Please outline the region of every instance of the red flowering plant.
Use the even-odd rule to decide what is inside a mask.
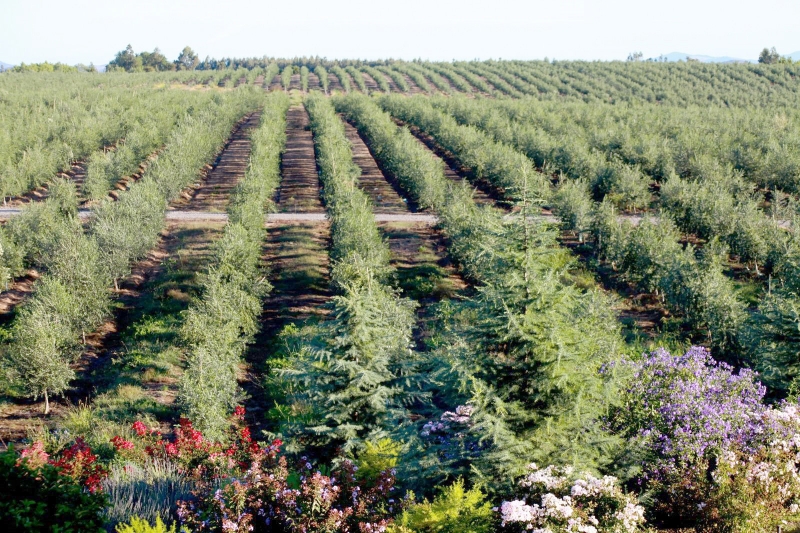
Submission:
[[[40,441],[35,441],[30,447],[23,449],[20,455],[20,463],[25,462],[29,468],[37,469],[47,464],[51,465],[56,468],[60,475],[68,476],[93,493],[100,490],[102,480],[107,476],[107,471],[98,461],[98,457],[91,449],[82,438],[77,438],[71,446],[53,455],[49,455],[44,449],[44,444]]]
[[[234,422],[224,443],[207,440],[187,419],[181,419],[171,439],[139,422],[132,426],[147,455],[168,460],[180,466],[195,482],[194,500],[179,503],[177,514],[181,523],[193,531],[273,531],[380,532],[385,530],[392,516],[400,507],[393,497],[395,478],[393,469],[364,477],[355,475],[358,469],[351,461],[344,460],[332,471],[315,467],[309,458],[303,456],[293,468],[280,452],[283,443],[277,439],[266,445],[255,442],[244,422],[245,409],[238,406],[234,412]],[[116,436],[112,442],[119,452],[125,454],[142,447]]]
[[[183,502],[179,505],[178,514],[181,523],[193,531],[241,531],[268,532],[276,531],[297,532],[323,531],[332,533],[345,532],[384,532],[391,521],[391,516],[400,510],[400,503],[393,498],[395,479],[393,471],[383,471],[373,479],[359,479],[356,475],[358,468],[347,459],[327,474],[316,468],[306,457],[302,457],[294,469],[289,468],[286,457],[277,455],[281,446],[275,441],[271,446],[255,455],[254,460],[240,478],[231,478],[224,484],[208,482],[197,491],[198,500],[191,502]]]

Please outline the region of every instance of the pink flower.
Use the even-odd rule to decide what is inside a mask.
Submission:
[[[144,423],[140,421],[137,421],[133,423],[132,428],[137,434],[137,435],[141,437],[147,434],[148,430]]]
[[[21,451],[21,458],[25,460],[30,467],[35,468],[39,468],[48,462],[50,456],[44,450],[44,445],[42,441],[36,441],[28,448]]]
[[[109,441],[114,445],[117,450],[129,450],[134,448],[134,444],[131,442],[126,440],[119,436],[115,436]]]

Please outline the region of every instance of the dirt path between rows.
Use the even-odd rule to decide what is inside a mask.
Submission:
[[[4,201],[3,207],[8,208],[15,208],[22,207],[28,204],[45,200],[49,195],[49,183],[45,183],[20,196],[10,198]],[[88,164],[88,160],[80,160],[72,163],[69,170],[57,173],[56,177],[62,178],[72,181],[75,185],[79,201],[83,201],[82,190],[86,175]],[[109,146],[104,149],[111,149]]]
[[[393,117],[393,120],[398,126],[407,127],[420,144],[436,158],[442,161],[445,175],[449,180],[456,182],[469,182],[470,173],[469,169],[462,167],[453,154],[449,152],[436,143],[435,139],[423,132],[415,126],[403,122]],[[503,205],[503,201],[491,185],[482,181],[472,182],[473,188],[473,198],[476,203],[480,205]]]
[[[368,93],[377,92],[381,92],[380,88],[378,84],[374,78],[369,74],[365,72],[361,71],[362,76],[364,80]]]
[[[259,125],[260,112],[248,114],[245,120],[239,123],[233,132],[225,148],[220,154],[212,170],[198,182],[182,193],[181,197],[170,206],[170,210],[217,212],[224,212],[227,207],[232,191],[244,176],[248,166],[251,149],[250,133]]]
[[[287,112],[287,142],[281,164],[282,179],[276,198],[277,213],[271,215],[273,222],[268,222],[267,239],[263,248],[262,261],[273,288],[265,302],[260,320],[260,330],[246,354],[240,383],[248,397],[246,402],[248,422],[256,436],[260,436],[263,430],[272,429],[266,412],[275,404],[265,380],[275,377],[273,366],[284,348],[279,334],[287,325],[294,324],[300,326],[306,322],[325,318],[327,311],[326,304],[331,297],[329,282],[329,258],[330,226],[320,198],[320,186],[308,116],[304,106],[294,106]]]
[[[369,149],[355,127],[343,120],[347,139],[351,145],[354,163],[362,170],[359,179],[359,187],[368,194],[373,203],[375,212],[383,214],[406,214],[412,211],[408,201],[404,196],[395,180],[389,180],[379,168]]]
[[[337,90],[343,93],[344,92],[344,88],[339,79],[334,73],[328,71],[329,88],[329,92]]]
[[[281,165],[281,171],[282,179],[275,199],[279,212],[306,213],[324,213],[324,208],[320,196],[320,185],[317,169],[312,135],[310,131],[308,114],[302,105],[291,106],[287,114],[287,134],[286,147]]]

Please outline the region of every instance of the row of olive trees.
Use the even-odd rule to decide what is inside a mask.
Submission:
[[[23,194],[50,181],[57,172],[69,170],[73,161],[87,158],[98,149],[115,143],[126,134],[132,121],[144,113],[158,109],[160,105],[174,106],[175,97],[146,87],[133,91],[125,84],[117,83],[117,78],[112,77],[100,87],[86,78],[76,77],[61,78],[67,75],[52,74],[46,76],[60,79],[35,79],[24,76],[0,80],[0,90],[5,95],[0,102],[0,193],[6,198]],[[186,94],[184,100],[199,100],[198,95]]]
[[[421,91],[431,94],[433,93],[433,89],[425,78],[425,75],[412,64],[403,62],[399,62],[393,64],[390,68],[408,76]]]
[[[683,315],[696,331],[721,352],[729,352],[737,348],[737,334],[744,318],[744,304],[737,299],[732,282],[724,276],[718,250],[710,246],[704,260],[696,260],[693,248],[683,249],[679,243],[681,234],[665,220],[658,226],[646,223],[634,228],[628,223],[621,224],[610,200],[597,205],[592,200],[589,189],[581,181],[566,181],[553,200],[566,229],[584,232],[593,231],[599,249],[613,262],[622,264],[624,275],[647,291],[659,291],[667,307]],[[514,156],[524,159],[514,179],[501,189],[511,198],[527,182],[527,190],[541,202],[549,197],[549,185],[546,180],[539,178],[529,159],[507,145],[498,143],[476,128],[457,125],[452,118],[437,111],[421,99],[389,97],[380,98],[381,104],[396,116],[420,127],[451,152],[462,165],[487,177],[496,174],[509,180],[514,169],[493,173],[492,167],[476,156],[495,153],[495,160],[506,163]],[[645,233],[652,226],[665,233],[658,240]],[[500,157],[504,152],[512,155]],[[526,162],[530,170],[524,171]]]
[[[495,141],[476,127],[459,125],[453,118],[433,108],[426,97],[407,98],[395,95],[385,95],[378,100],[379,104],[394,116],[416,127],[435,138],[442,147],[456,155],[463,166],[472,170],[473,179],[486,182],[501,192],[507,192],[512,199],[515,191],[520,191],[523,181],[527,182],[529,191],[538,195],[540,200],[545,201],[549,196],[549,179],[543,174],[537,171],[532,161],[523,154],[509,146]]]
[[[454,98],[447,100],[435,100],[434,105],[450,112],[463,124],[476,126],[494,138],[521,150],[541,167],[590,184],[594,199],[607,198],[621,208],[648,207],[651,197],[648,187],[651,178],[661,182],[657,204],[683,231],[707,240],[716,238],[728,244],[732,254],[753,265],[758,273],[760,265],[773,263],[776,255],[784,247],[786,236],[776,223],[788,209],[784,206],[785,196],[773,191],[773,217],[767,217],[760,207],[764,197],[754,192],[754,184],[745,182],[742,173],[715,163],[682,172],[688,176],[682,179],[667,162],[673,158],[668,149],[651,146],[649,150],[623,147],[631,140],[642,136],[615,133],[612,127],[591,117],[591,110],[584,106],[573,106],[575,116],[570,119],[570,112],[535,104],[477,102]],[[585,137],[594,138],[604,136],[623,141],[581,141]],[[641,168],[645,169],[650,178],[643,175]],[[681,152],[692,151],[684,147]]]
[[[317,65],[314,69],[314,74],[318,77],[319,81],[324,93],[328,95],[329,89],[329,81],[327,69],[321,65]]]
[[[593,151],[588,145],[566,135],[557,136],[551,135],[532,120],[513,120],[502,111],[506,108],[494,105],[485,99],[477,101],[460,98],[444,99],[438,98],[430,101],[431,105],[445,112],[461,124],[478,128],[494,140],[520,151],[534,162],[536,166],[550,173],[556,172],[571,179],[585,179],[591,184],[594,197],[599,200],[607,196],[620,208],[633,211],[647,208],[652,200],[649,188],[651,180],[636,165],[627,165],[616,158],[607,158],[601,153]]]
[[[385,76],[379,71],[375,68],[367,65],[361,66],[361,71],[367,74],[374,79],[378,86],[380,90],[386,93],[392,92]]]
[[[347,93],[351,92],[352,88],[352,84],[350,76],[340,65],[336,64],[330,67],[330,72],[334,74],[338,80],[344,91]]]
[[[422,359],[427,378],[422,391],[431,394],[433,402],[414,405],[420,426],[442,408],[454,410],[456,406],[470,404],[472,412],[457,439],[432,437],[412,431],[404,432],[406,458],[400,465],[413,465],[412,479],[440,482],[458,475],[509,479],[531,459],[597,466],[607,464],[619,444],[603,429],[602,412],[614,399],[614,384],[600,377],[598,369],[623,349],[618,323],[600,290],[581,290],[569,281],[570,256],[555,243],[555,233],[528,216],[536,206],[534,176],[519,181],[514,193],[521,216],[506,218],[494,208],[476,206],[469,186],[446,179],[442,162],[434,158],[405,128],[400,128],[371,99],[357,94],[333,99],[337,109],[356,125],[378,161],[420,205],[434,209],[448,241],[448,253],[458,262],[464,274],[476,284],[476,295],[462,303],[449,303],[441,325],[442,337],[435,348]]]
[[[297,421],[285,430],[307,448],[332,451],[340,447],[349,452],[362,448],[365,442],[379,439],[407,420],[407,405],[416,398],[414,370],[417,360],[412,348],[412,329],[415,323],[414,302],[401,296],[393,286],[393,270],[389,263],[389,248],[376,225],[370,199],[358,186],[359,168],[352,160],[351,147],[345,135],[344,126],[328,98],[313,93],[306,99],[323,189],[323,196],[331,223],[331,286],[335,294],[330,305],[332,315],[320,327],[318,333],[291,354],[289,365],[281,375],[289,390],[288,401],[300,414]]]
[[[188,350],[187,368],[181,379],[179,401],[189,418],[206,434],[214,438],[221,438],[227,428],[230,415],[239,397],[237,376],[244,351],[259,329],[263,298],[272,290],[261,265],[261,251],[265,235],[265,217],[280,180],[280,163],[286,140],[285,127],[289,99],[284,93],[271,93],[266,99],[260,118],[260,124],[250,137],[252,148],[247,172],[234,191],[228,208],[229,220],[222,236],[216,244],[208,269],[201,278],[201,294],[187,310],[180,334]]]
[[[87,162],[85,178],[82,185],[82,193],[87,199],[98,200],[103,199],[119,180],[138,171],[141,163],[151,154],[165,143],[172,129],[185,112],[187,104],[187,95],[177,91],[165,91],[154,94],[139,107],[131,109],[124,117],[126,123],[123,135],[114,150],[99,150],[92,153]],[[194,105],[200,106],[211,97],[206,93],[191,93],[190,99]]]
[[[395,84],[401,91],[406,93],[410,91],[410,87],[408,83],[402,73],[398,71],[387,66],[375,66],[376,70],[388,76]]]
[[[728,64],[629,62],[539,61],[490,61],[481,62],[459,62],[443,65],[451,67],[467,80],[473,87],[493,96],[517,98],[528,95],[540,100],[547,100],[561,103],[578,101],[596,103],[653,103],[670,106],[760,107],[777,105],[792,108],[797,88],[797,75],[800,69],[797,64]]]
[[[185,116],[171,135],[162,154],[148,169],[144,177],[116,201],[109,198],[96,207],[86,233],[78,218],[75,188],[65,181],[52,189],[50,198],[40,206],[34,206],[8,229],[12,235],[28,235],[27,240],[17,240],[35,264],[44,265],[47,270],[38,281],[32,296],[21,308],[12,326],[11,340],[3,348],[3,361],[13,386],[26,395],[45,398],[45,410],[49,411],[49,397],[67,389],[74,374],[72,364],[83,351],[86,334],[97,328],[110,315],[112,294],[109,289],[130,272],[132,263],[144,257],[155,244],[162,228],[167,204],[185,187],[195,180],[202,169],[222,147],[236,119],[256,104],[259,95],[252,91],[239,91],[225,98],[213,99],[197,113]]]

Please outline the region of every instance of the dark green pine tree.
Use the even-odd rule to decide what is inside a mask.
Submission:
[[[499,234],[485,240],[491,243],[494,267],[478,289],[477,295],[457,312],[450,339],[444,341],[439,353],[440,367],[435,379],[450,375],[450,389],[455,389],[463,402],[474,406],[470,431],[478,443],[469,468],[486,478],[508,477],[520,474],[531,460],[541,464],[571,464],[596,469],[610,462],[618,443],[603,427],[602,418],[616,397],[613,381],[600,373],[601,366],[617,357],[623,346],[618,323],[607,298],[596,290],[583,291],[570,282],[570,256],[558,247],[552,230],[528,216],[529,203],[523,195],[520,214],[505,225]]]
[[[315,342],[305,343],[297,353],[292,354],[292,363],[283,375],[291,385],[290,403],[300,412],[297,422],[287,432],[308,448],[326,452],[340,447],[346,451],[356,450],[367,440],[378,440],[407,420],[406,405],[418,399],[420,388],[417,383],[417,357],[412,348],[412,329],[415,323],[414,302],[398,296],[395,290],[385,285],[370,264],[356,253],[344,261],[338,262],[333,269],[332,278],[337,279],[339,294],[332,299],[332,319],[323,324]]]
[[[796,239],[790,245],[790,249],[777,265],[774,272],[776,280],[771,283],[772,287],[759,306],[758,311],[751,316],[745,328],[746,344],[758,370],[767,384],[781,394],[797,391],[800,384],[800,244]]]

